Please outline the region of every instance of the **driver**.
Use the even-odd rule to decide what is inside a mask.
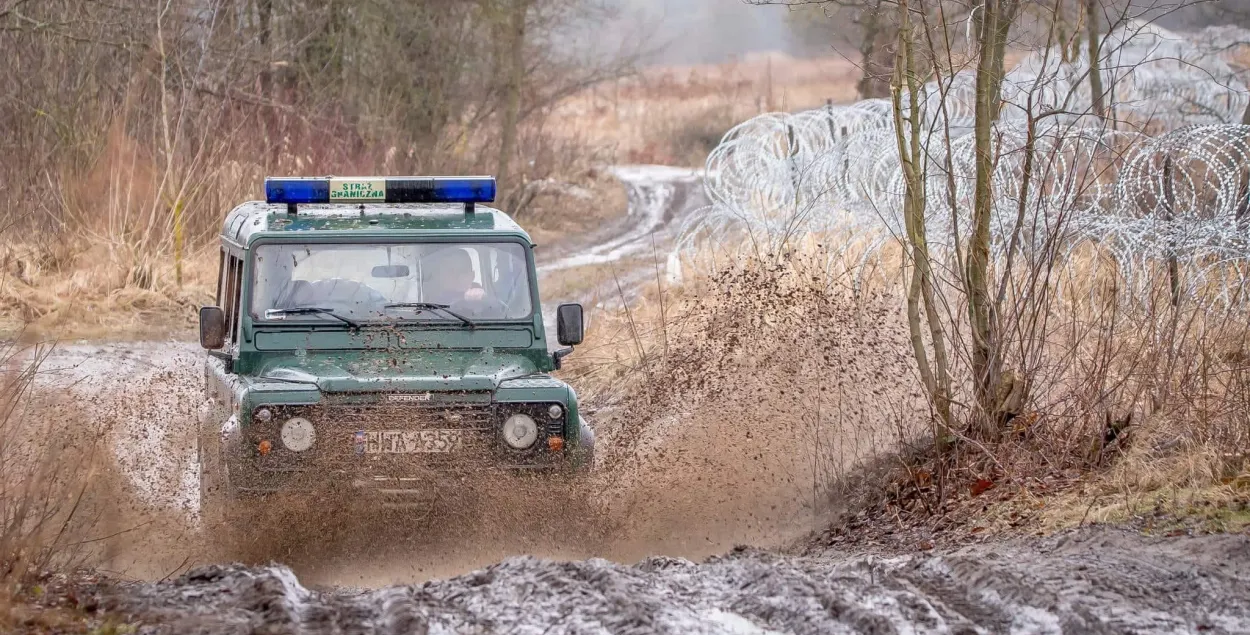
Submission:
[[[472,316],[502,317],[502,304],[494,298],[476,281],[476,277],[470,256],[464,248],[455,247],[444,250],[431,259],[431,265],[424,268],[425,286],[425,301],[448,305],[452,310]]]

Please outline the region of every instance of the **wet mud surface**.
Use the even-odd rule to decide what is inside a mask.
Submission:
[[[102,607],[129,615],[151,633],[827,633],[1245,633],[1250,629],[1250,538],[1242,536],[1153,539],[1120,530],[1089,528],[1049,538],[978,546],[947,553],[921,553],[890,558],[832,553],[802,557],[742,549],[697,564],[678,558],[652,557],[630,566],[599,559],[565,562],[518,556],[450,579],[374,589],[306,588],[287,567],[206,566],[167,582],[108,585],[93,589]]]

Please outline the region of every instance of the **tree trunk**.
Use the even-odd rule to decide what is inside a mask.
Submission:
[[[1100,57],[1100,23],[1097,10],[1099,6],[1098,0],[1085,0],[1088,54],[1089,58],[1089,80],[1091,91],[1091,101],[1094,114],[1101,120],[1106,120],[1107,113],[1104,101],[1105,97],[1102,83]]]
[[[920,101],[916,98],[922,91],[914,53],[914,35],[907,0],[902,0],[899,7],[898,52],[895,62],[894,80],[891,89],[896,140],[905,183],[904,214],[907,247],[913,269],[907,295],[907,315],[913,352],[923,384],[937,413],[938,425],[933,430],[935,447],[940,452],[944,452],[951,422],[949,365],[945,345],[945,334],[937,311],[925,223],[926,193],[925,155],[920,143],[923,135]],[[920,320],[923,307],[933,350],[933,361],[930,365],[923,338],[925,325]],[[906,121],[903,112],[904,84],[908,95]]]
[[[522,85],[524,77],[524,49],[526,29],[526,19],[531,0],[513,0],[508,18],[508,58],[506,59],[503,118],[501,132],[500,154],[497,173],[501,189],[509,189],[510,167],[511,157],[515,150]]]
[[[995,332],[995,309],[990,290],[990,259],[991,239],[990,226],[993,207],[993,171],[995,162],[992,131],[1001,109],[1001,86],[1004,74],[1003,63],[1006,41],[1015,10],[1015,0],[985,0],[978,15],[978,51],[974,121],[975,171],[972,229],[965,275],[970,324],[974,389],[980,411],[976,433],[983,440],[997,440],[1000,430],[997,398],[1001,374],[1001,354]]]
[[[1170,153],[1165,159],[1162,172],[1163,186],[1164,212],[1165,220],[1170,224],[1174,219],[1175,202],[1173,161]],[[1180,297],[1180,271],[1174,241],[1169,241],[1168,267],[1171,299],[1171,303],[1174,308],[1179,305]]]
[[[259,77],[261,96],[270,103],[261,106],[262,114],[261,121],[264,128],[266,145],[269,150],[270,166],[276,166],[282,151],[281,144],[275,141],[281,137],[277,130],[277,114],[273,106],[274,95],[273,84],[273,65],[271,57],[271,50],[273,0],[258,0],[258,23],[259,29],[258,40],[260,45],[262,69]]]
[[[890,75],[896,59],[887,45],[897,37],[898,31],[889,20],[888,11],[884,11],[883,0],[875,0],[873,8],[865,12],[860,50],[861,58],[861,78],[857,84],[859,99],[882,98],[889,97],[891,92]]]

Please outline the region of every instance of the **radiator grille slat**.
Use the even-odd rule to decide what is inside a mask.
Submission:
[[[352,427],[356,429],[395,429],[412,430],[435,429],[486,430],[494,428],[494,412],[492,406],[441,404],[437,406],[351,406],[345,405],[323,406],[314,410],[313,414],[321,421],[334,425]]]

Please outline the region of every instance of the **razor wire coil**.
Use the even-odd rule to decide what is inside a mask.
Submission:
[[[993,255],[1000,259],[1011,249],[1040,251],[1062,230],[1062,248],[1070,252],[1092,244],[1113,257],[1132,287],[1145,294],[1161,260],[1184,268],[1187,294],[1218,287],[1207,295],[1228,303],[1244,296],[1250,246],[1250,127],[1238,123],[1250,102],[1250,92],[1220,55],[1244,32],[1208,28],[1195,37],[1182,37],[1152,25],[1132,24],[1107,34],[1101,67],[1108,120],[1093,116],[1087,56],[1066,62],[1056,49],[1038,51],[1025,58],[1004,78],[1002,115],[992,130],[995,158],[992,176],[991,235]],[[891,102],[877,99],[795,113],[767,113],[731,128],[707,159],[705,188],[712,205],[684,222],[677,247],[688,251],[710,239],[724,245],[743,235],[755,255],[779,253],[785,246],[812,235],[845,237],[845,241],[823,240],[830,257],[863,269],[885,245],[904,235],[903,207],[906,188]],[[970,225],[975,182],[974,75],[969,70],[923,86],[919,96],[926,235],[937,258],[949,258]],[[907,114],[912,97],[904,93],[899,101]]]

